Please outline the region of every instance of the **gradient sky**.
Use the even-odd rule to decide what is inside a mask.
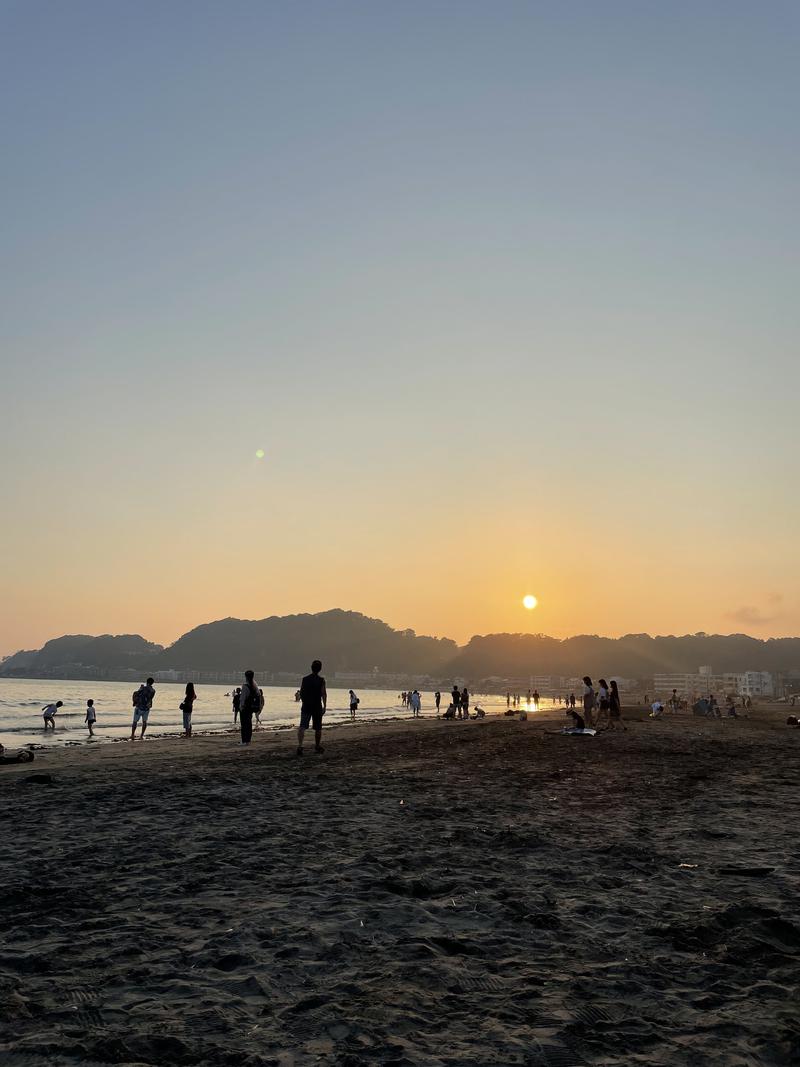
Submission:
[[[798,437],[798,230],[800,5],[793,2],[315,2],[2,2],[0,8],[3,239],[0,243],[1,523],[0,653],[37,645],[64,632],[137,632],[165,644],[199,622],[346,607],[424,632],[464,639],[476,632],[750,632],[760,636],[800,632]],[[541,599],[535,614],[520,606],[527,591]]]

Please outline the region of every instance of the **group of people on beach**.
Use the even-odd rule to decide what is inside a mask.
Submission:
[[[601,678],[595,691],[591,678],[584,676],[583,715],[576,711],[574,693],[565,699],[575,729],[627,729],[622,722],[620,697],[616,681],[607,682]],[[295,697],[301,705],[298,732],[297,756],[303,755],[305,733],[311,725],[315,735],[315,751],[321,752],[322,719],[327,709],[327,690],[320,660],[313,660],[310,673],[304,677]],[[265,706],[264,691],[256,684],[254,671],[246,670],[242,685],[235,688],[231,694],[234,725],[238,722],[242,746],[249,746],[252,740],[254,719],[258,726]],[[153,678],[149,677],[132,694],[133,714],[130,739],[135,741],[137,728],[140,727],[140,738],[144,739],[156,693]],[[454,683],[450,696],[451,700],[442,718],[468,720],[470,716],[470,694],[466,685],[461,689]],[[193,682],[188,682],[179,708],[182,713],[183,737],[192,738],[192,715],[197,696]],[[420,717],[422,704],[419,690],[400,693],[403,706],[411,709],[413,717]],[[55,717],[64,702],[58,700],[42,708],[45,730],[55,730]],[[88,699],[85,720],[90,737],[94,736],[97,717],[93,699]],[[350,688],[349,701],[351,720],[355,718],[360,699]],[[527,694],[527,707],[539,708],[540,696],[535,689]],[[434,695],[437,718],[441,715],[442,693],[438,689]],[[507,693],[507,707],[518,706],[520,697]],[[476,718],[484,718],[484,710],[476,705]]]
[[[573,721],[573,729],[613,730],[617,729],[628,730],[622,721],[622,714],[620,696],[616,679],[609,683],[603,678],[599,679],[596,691],[590,676],[583,676],[583,715],[576,710],[574,696],[570,696],[570,703],[566,713]]]

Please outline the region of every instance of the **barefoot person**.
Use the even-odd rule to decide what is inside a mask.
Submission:
[[[131,736],[131,741],[135,740],[136,727],[140,720],[142,724],[141,729],[141,737],[143,741],[147,727],[149,715],[155,695],[152,677],[148,677],[145,684],[141,685],[139,689],[135,691],[132,698],[133,706],[133,718]]]
[[[253,670],[246,670],[245,675],[245,682],[241,689],[239,711],[239,716],[242,746],[249,746],[251,742],[253,729],[253,715],[260,714],[262,697],[259,690],[254,681],[254,674]]]
[[[322,718],[326,711],[327,699],[326,683],[320,672],[322,668],[322,662],[315,659],[311,665],[311,673],[302,679],[300,691],[301,695],[301,709],[300,724],[298,730],[298,742],[297,755],[302,757],[304,733],[312,722],[315,734],[315,752],[320,753],[324,752],[321,744]]]
[[[94,736],[93,728],[96,722],[96,712],[94,706],[94,702],[91,698],[87,700],[87,706],[85,720],[88,730],[90,738]]]
[[[351,717],[351,720],[355,720],[358,707],[360,702],[358,697],[351,688],[349,691],[349,705]]]
[[[55,715],[57,714],[57,710],[63,706],[63,702],[59,700],[43,707],[42,711],[45,731],[50,727],[55,731]]]

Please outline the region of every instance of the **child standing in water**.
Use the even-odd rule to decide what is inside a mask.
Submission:
[[[85,722],[88,728],[90,738],[94,736],[93,728],[96,723],[96,713],[93,699],[88,699],[86,713]]]

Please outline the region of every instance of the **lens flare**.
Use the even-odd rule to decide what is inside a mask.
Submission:
[[[255,454],[256,458],[260,460],[264,458],[265,454],[264,450],[262,449],[258,449]]]

